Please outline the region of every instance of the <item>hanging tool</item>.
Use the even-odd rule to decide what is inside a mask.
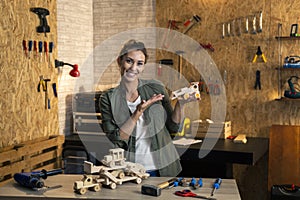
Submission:
[[[28,43],[28,58],[30,59],[31,54],[33,45],[33,41],[31,40],[29,40]]]
[[[212,200],[216,200],[216,198],[209,197],[198,195],[192,192],[190,191],[192,190],[184,189],[186,190],[177,191],[176,190],[175,195],[183,197],[193,197],[203,199]]]
[[[35,57],[38,57],[38,46],[37,48],[38,44],[37,46],[37,41],[34,41],[33,48],[33,49],[35,53]]]
[[[248,15],[245,19],[245,33],[248,33],[249,31],[249,19]]]
[[[242,32],[241,29],[242,31],[242,18],[238,18],[237,20],[238,26],[237,32],[237,36],[241,36]]]
[[[225,23],[222,23],[222,34],[221,38],[224,39],[225,37]]]
[[[253,15],[252,26],[252,31],[251,32],[252,34],[256,34],[257,33],[256,28],[256,15]]]
[[[56,83],[53,83],[52,86],[53,92],[55,97],[58,97],[57,92],[57,88]]]
[[[168,28],[163,37],[162,44],[162,48],[169,48],[170,45],[172,41],[173,37],[170,38],[170,34],[171,34],[173,30],[178,29],[180,28],[176,25],[179,23],[181,23],[180,21],[172,20],[168,20],[168,26],[167,26]]]
[[[45,62],[48,62],[48,46],[47,41],[44,41],[44,52],[45,58]],[[49,67],[50,67],[50,66],[49,65]]]
[[[49,42],[49,67],[53,66],[52,65],[52,54],[54,46],[54,43],[53,42]]]
[[[209,44],[205,44],[199,43],[202,48],[209,50],[212,52],[214,52],[214,48],[213,48],[212,44],[208,43]],[[199,49],[201,49],[200,46]]]
[[[257,89],[257,87],[260,91],[261,89],[260,75],[260,71],[258,69],[256,72],[256,80],[254,88]]]
[[[179,73],[179,79],[183,78],[182,77],[182,69],[183,57],[182,56],[185,52],[181,50],[179,50],[175,52],[178,56],[178,69],[177,69]]]
[[[295,37],[297,34],[298,28],[298,24],[292,24],[291,26],[290,37]]]
[[[256,53],[252,61],[254,64],[256,61],[258,56],[261,56],[264,62],[266,63],[267,61],[265,56],[261,50],[261,48],[259,45]]]
[[[46,37],[47,37],[46,33],[50,32],[50,28],[47,22],[46,16],[50,14],[48,9],[43,8],[39,7],[35,7],[37,8],[30,8],[30,11],[38,15],[38,16],[40,20],[40,25],[36,27],[36,31],[39,33],[44,33]]]
[[[299,99],[300,97],[300,84],[299,86],[298,81],[300,78],[297,76],[291,76],[288,80],[288,84],[290,89],[289,90],[285,90],[284,92],[284,96],[288,98]],[[298,87],[295,87],[296,86]]]
[[[42,57],[43,47],[43,43],[44,42],[40,41],[38,43],[38,49],[40,58],[40,62],[42,62],[42,59],[43,55]]]
[[[186,34],[190,29],[201,21],[201,18],[197,15],[192,15],[194,16],[183,24],[186,24],[187,28],[186,29],[183,33],[184,34]]]
[[[229,21],[227,24],[227,34],[226,34],[229,38],[231,35],[231,24]]]
[[[260,11],[258,15],[259,15],[259,27],[257,31],[258,32],[260,32],[258,33],[262,32],[262,11]]]
[[[27,43],[26,40],[23,40],[23,43],[22,43],[25,56],[28,57],[27,49],[28,51],[27,47]]]
[[[235,27],[235,19],[230,22],[231,26],[231,36],[235,36],[235,32],[236,28]]]
[[[45,109],[50,109],[50,99],[48,97],[48,86],[47,86],[48,84],[47,83],[52,80],[48,79],[44,79],[43,76],[40,76],[40,79],[37,90],[38,90],[38,92],[42,91],[40,89],[41,86],[42,88],[42,89],[45,94]]]
[[[222,182],[222,179],[221,178],[217,178],[214,183],[213,186],[212,193],[211,191],[211,196],[213,196],[216,189],[219,189]]]

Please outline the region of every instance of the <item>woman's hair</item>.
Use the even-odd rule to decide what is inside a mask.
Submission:
[[[132,39],[128,41],[127,41],[123,46],[119,54],[118,61],[119,65],[124,56],[126,56],[130,51],[134,51],[138,50],[142,51],[145,56],[145,64],[146,64],[148,57],[147,51],[145,47],[144,43],[136,41],[137,40]]]

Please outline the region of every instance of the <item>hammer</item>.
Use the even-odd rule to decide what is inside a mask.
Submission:
[[[155,196],[156,196],[156,197],[161,195],[161,190],[166,188],[170,186],[172,184],[177,180],[177,178],[173,178],[165,182],[163,182],[158,185],[157,186],[153,185],[146,184],[142,185],[141,189],[141,193],[146,195]]]

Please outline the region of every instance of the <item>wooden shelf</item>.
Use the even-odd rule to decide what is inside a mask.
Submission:
[[[275,37],[278,41],[279,39],[284,40],[300,40],[300,37],[299,36],[295,37],[285,36],[275,36]]]
[[[279,67],[274,68],[277,70],[284,70],[282,71],[286,70],[289,71],[296,70],[300,70],[300,68],[287,68]]]

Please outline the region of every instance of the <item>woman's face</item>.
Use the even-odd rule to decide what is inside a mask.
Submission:
[[[143,72],[145,65],[145,56],[143,52],[139,50],[135,50],[127,53],[128,54],[124,56],[120,66],[121,70],[121,73],[122,77],[129,81],[137,80],[139,76],[140,73]]]

